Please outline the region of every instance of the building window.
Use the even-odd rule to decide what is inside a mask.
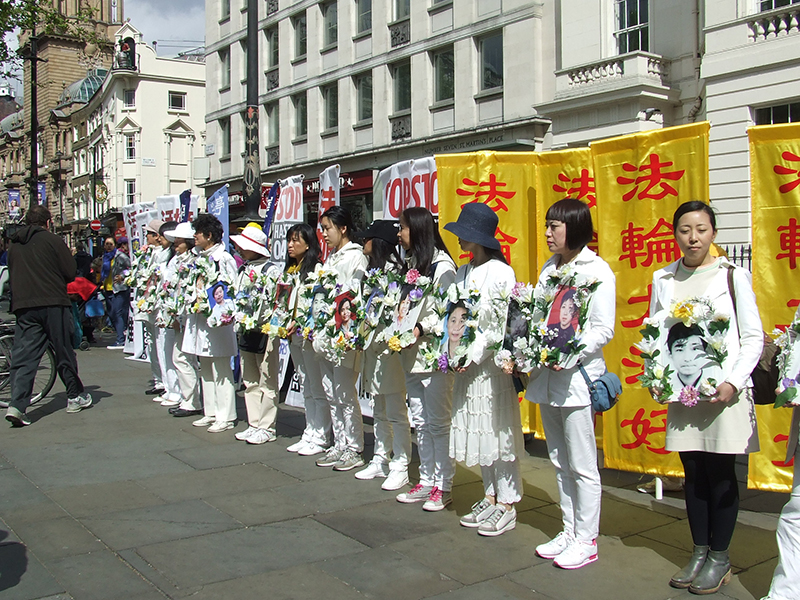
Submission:
[[[221,0],[221,18],[220,20],[224,21],[230,19],[231,5],[230,0]]]
[[[502,31],[498,33],[482,38],[480,42],[481,78],[481,90],[487,90],[497,88],[503,86],[503,40]]]
[[[307,53],[307,33],[306,14],[302,13],[294,18],[293,22],[295,35],[295,58],[305,57]]]
[[[359,34],[371,31],[372,23],[372,19],[371,8],[372,0],[356,0],[356,32]]]
[[[410,0],[395,0],[395,20],[403,19],[409,17],[410,13]]]
[[[136,203],[136,179],[126,179],[125,184],[126,204],[131,205]]]
[[[219,120],[220,134],[220,150],[222,158],[229,158],[231,154],[231,121],[230,116]]]
[[[323,15],[323,48],[325,48],[336,45],[338,41],[338,7],[335,1],[324,5],[322,9]]]
[[[136,151],[135,134],[125,134],[125,154],[126,160],[134,160],[136,157]]]
[[[294,97],[293,101],[295,112],[295,138],[299,138],[307,136],[308,129],[307,116],[307,97],[305,92]]]
[[[435,89],[435,102],[440,102],[454,99],[454,53],[452,47],[451,48],[434,53],[433,58]]]
[[[800,3],[800,0],[760,0],[760,9],[762,12],[765,11],[773,10],[773,9],[787,6],[791,4],[795,4]]]
[[[616,0],[616,20],[617,30],[615,34],[617,42],[618,54],[622,54],[635,51],[649,51],[648,26],[648,0]]]
[[[324,106],[324,130],[330,130],[338,127],[338,82],[323,88]]]
[[[169,109],[177,111],[186,111],[186,93],[182,92],[177,92],[169,91]]]
[[[230,88],[231,80],[231,74],[230,51],[228,47],[227,49],[220,50],[218,54],[220,63],[220,85],[221,89],[226,89]]]
[[[790,104],[785,104],[769,107],[755,109],[755,116],[754,120],[756,125],[763,125],[800,122],[800,103],[794,103]]]
[[[355,81],[357,94],[357,119],[359,122],[371,120],[373,115],[372,75],[371,73],[368,73],[357,76]]]
[[[135,90],[131,89],[127,89],[123,91],[123,104],[124,108],[135,108]]]
[[[267,39],[267,68],[273,68],[279,66],[279,45],[278,28],[274,27],[266,31]]]
[[[397,112],[405,110],[410,110],[411,106],[411,69],[410,60],[394,66],[393,71],[394,97],[394,111]]]
[[[279,144],[279,135],[280,131],[279,124],[279,105],[275,102],[266,105],[265,110],[267,117],[267,146],[274,146]]]

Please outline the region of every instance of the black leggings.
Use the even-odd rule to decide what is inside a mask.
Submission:
[[[739,503],[739,490],[735,472],[735,455],[693,451],[679,453],[685,472],[685,495],[687,514],[694,545],[709,546],[711,550],[723,551],[728,549],[737,519]]]

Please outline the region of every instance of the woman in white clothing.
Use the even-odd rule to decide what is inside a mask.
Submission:
[[[420,460],[419,483],[406,492],[401,493],[395,498],[402,503],[423,502],[423,510],[440,511],[452,502],[451,493],[455,464],[449,453],[452,406],[453,374],[428,370],[420,348],[432,342],[421,325],[429,315],[434,314],[433,298],[424,298],[418,322],[413,329],[417,342],[401,352],[405,372],[408,400],[416,435]],[[440,235],[433,217],[427,209],[413,206],[401,213],[399,240],[406,252],[407,266],[432,279],[435,288],[447,289],[455,279],[455,265]]]
[[[336,366],[326,360],[320,359],[323,387],[330,406],[334,443],[316,463],[319,467],[331,467],[340,472],[363,466],[363,427],[361,410],[356,389],[358,353],[351,350],[340,365]],[[324,239],[332,251],[322,269],[335,271],[337,284],[358,289],[366,269],[367,259],[363,254],[361,246],[351,241],[354,230],[352,217],[349,211],[341,206],[333,206],[319,217]]]
[[[667,416],[666,449],[679,452],[685,473],[685,501],[694,547],[689,563],[672,577],[669,585],[700,594],[714,593],[731,578],[728,550],[738,515],[739,492],[735,469],[736,455],[759,451],[759,447],[750,376],[760,357],[763,346],[762,327],[748,272],[712,255],[710,250],[716,235],[715,213],[707,204],[692,200],[679,206],[673,217],[673,231],[683,258],[653,274],[650,316],[671,307],[672,303],[698,297],[704,298],[712,304],[715,313],[730,316],[730,326],[724,340],[728,355],[722,363],[721,379],[712,398],[690,407],[680,402],[669,402]],[[659,398],[658,390],[650,389],[655,399]],[[675,393],[684,382],[678,380]],[[706,363],[708,358],[704,355],[699,359]]]
[[[598,535],[601,503],[601,483],[598,466],[593,414],[588,387],[578,367],[564,368],[555,366],[533,370],[525,398],[539,404],[550,459],[556,470],[563,524],[563,531],[552,540],[537,547],[535,552],[541,557],[555,559],[554,564],[564,569],[576,569],[597,560],[596,539]],[[607,371],[601,349],[613,338],[615,319],[615,278],[608,264],[586,247],[592,237],[592,221],[588,206],[579,200],[567,198],[554,203],[546,212],[546,242],[553,255],[544,265],[537,284],[537,291],[543,288],[550,274],[568,264],[575,272],[579,283],[591,279],[600,281],[589,304],[586,324],[581,334],[581,344],[585,346],[578,357],[592,381]]]
[[[178,381],[178,376],[173,359],[173,350],[175,346],[175,330],[170,328],[154,326],[156,339],[155,346],[158,357],[157,363],[161,372],[161,380],[165,390],[160,398],[162,407],[177,407],[181,402],[182,398]],[[158,288],[167,280],[167,273],[169,264],[176,254],[172,242],[164,234],[175,229],[178,224],[174,222],[166,222],[161,225],[159,231],[159,242],[161,246],[161,261],[158,267]],[[153,323],[159,323],[160,306],[153,313]]]
[[[469,361],[465,367],[457,369],[454,385],[450,457],[469,466],[480,465],[486,495],[473,505],[470,513],[460,519],[461,526],[476,528],[482,536],[497,536],[515,528],[516,516],[514,505],[521,500],[523,487],[519,459],[525,452],[518,397],[511,377],[496,366],[487,339],[488,330],[499,325],[492,322],[491,294],[502,292],[509,296],[516,282],[514,271],[506,262],[495,235],[499,218],[486,204],[470,203],[463,207],[457,222],[447,224],[444,228],[458,236],[461,249],[472,254],[471,262],[459,268],[453,285],[467,289],[479,289],[482,297],[474,317],[478,318],[478,330],[469,350]]]
[[[293,285],[289,303],[293,310],[297,320],[288,328],[290,339],[290,351],[295,370],[299,372],[302,383],[306,423],[301,439],[287,447],[287,451],[296,453],[303,456],[312,456],[325,452],[330,445],[331,435],[331,413],[322,384],[322,377],[319,365],[320,361],[313,349],[311,342],[305,340],[303,333],[304,323],[301,316],[307,314],[311,307],[304,304],[301,292],[308,275],[321,267],[319,243],[313,228],[304,222],[292,226],[287,232],[287,258],[285,268],[287,273],[292,276]]]
[[[406,401],[405,379],[400,354],[391,352],[385,344],[379,346],[374,342],[365,349],[363,357],[362,380],[366,391],[373,396],[373,415],[375,440],[374,455],[368,466],[354,475],[357,479],[366,480],[377,478],[386,478],[381,487],[388,491],[400,489],[408,483],[407,469],[412,450],[411,436]],[[405,268],[397,249],[397,234],[399,227],[396,221],[376,220],[359,237],[364,240],[363,254],[369,257],[368,270],[376,269],[381,271],[399,273]],[[364,288],[362,296],[368,298],[371,290]],[[380,325],[377,334],[382,330]]]

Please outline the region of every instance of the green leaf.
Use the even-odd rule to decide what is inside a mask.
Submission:
[[[782,392],[777,396],[775,401],[774,408],[780,408],[789,402],[793,401],[797,395],[798,391],[796,387],[789,387]]]

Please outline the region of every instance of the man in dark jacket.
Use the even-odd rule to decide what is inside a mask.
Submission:
[[[89,279],[91,272],[91,265],[93,258],[85,249],[83,242],[76,242],[76,252],[74,256],[77,269],[77,276]]]
[[[92,397],[86,392],[78,375],[76,358],[72,346],[74,326],[66,285],[75,279],[75,260],[61,238],[49,231],[51,224],[51,213],[43,206],[33,205],[26,214],[26,225],[12,237],[8,255],[11,287],[13,291],[11,309],[16,317],[15,334],[10,372],[11,397],[5,418],[16,428],[31,424],[24,414],[30,402],[36,372],[48,342],[52,342],[56,358],[56,368],[67,391],[68,399],[67,413],[78,412],[92,404]]]

